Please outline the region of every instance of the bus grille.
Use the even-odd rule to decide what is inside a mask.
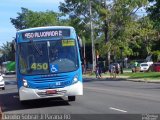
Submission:
[[[62,76],[58,76],[48,77],[43,76],[45,77],[33,78],[33,80],[36,84],[37,83],[51,82],[64,81],[69,80],[70,77],[66,75]]]
[[[33,80],[29,82],[29,86],[32,88],[41,89],[50,89],[59,88],[63,88],[63,87],[71,85],[72,82],[70,81],[72,80],[71,77],[67,76],[68,75],[65,75],[61,76],[44,76],[31,79]]]

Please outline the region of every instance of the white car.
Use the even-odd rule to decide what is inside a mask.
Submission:
[[[0,88],[3,90],[5,90],[5,82],[2,75],[0,75]]]
[[[146,62],[145,63],[141,63],[140,66],[140,71],[143,72],[150,70],[149,69],[149,67],[154,63]]]

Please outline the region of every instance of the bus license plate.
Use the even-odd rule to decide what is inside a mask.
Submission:
[[[47,90],[46,93],[49,94],[56,94],[58,92],[55,90]]]

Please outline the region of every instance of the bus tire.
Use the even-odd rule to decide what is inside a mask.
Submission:
[[[75,101],[76,100],[76,96],[68,96],[68,101]]]

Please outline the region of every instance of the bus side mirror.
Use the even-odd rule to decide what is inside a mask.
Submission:
[[[79,48],[82,48],[82,40],[79,36],[77,37],[78,41]]]
[[[77,38],[79,49],[81,61],[83,62],[82,47],[82,40],[78,35]],[[81,64],[83,64],[82,62]]]

